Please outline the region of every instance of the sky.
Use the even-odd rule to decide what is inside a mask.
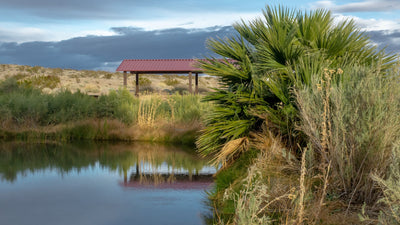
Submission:
[[[370,37],[372,42],[381,48],[385,47],[388,52],[400,53],[400,0],[340,0],[336,1],[292,0],[183,0],[0,0],[0,64],[13,64],[59,68],[114,71],[123,59],[201,58],[212,54],[206,47],[206,41],[210,38],[230,36],[235,32],[231,25],[241,20],[248,21],[262,16],[262,11],[266,5],[273,6],[280,5],[291,8],[306,11],[321,8],[331,10],[336,20],[353,19],[359,27]]]

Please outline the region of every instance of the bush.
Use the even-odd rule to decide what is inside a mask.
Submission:
[[[185,85],[178,85],[174,87],[171,91],[173,93],[178,93],[180,95],[188,95],[189,93],[189,87]]]
[[[180,80],[179,82],[177,79],[167,76],[165,76],[165,78],[164,83],[169,86],[175,86],[179,84],[180,84]]]
[[[17,78],[13,77],[9,78],[0,83],[0,94],[5,94],[13,92],[18,90],[19,88],[19,86],[17,82]]]
[[[139,77],[139,85],[142,86],[150,86],[152,83],[150,79],[145,77]]]
[[[372,173],[385,177],[391,161],[390,157],[394,143],[400,140],[400,118],[397,114],[400,110],[400,86],[393,73],[385,75],[386,71],[376,70],[380,66],[362,67],[354,65],[346,68],[335,70],[326,70],[322,79],[315,78],[310,80],[310,86],[306,86],[295,92],[302,122],[300,127],[311,143],[316,156],[314,166],[322,169],[331,163],[331,193],[340,193],[341,198],[348,200],[348,204],[356,203],[361,204],[374,204],[381,194],[370,177]]]
[[[113,75],[112,73],[107,73],[103,76],[107,79],[111,79]]]
[[[35,67],[29,67],[25,70],[28,72],[32,74],[37,74],[42,67],[38,66],[33,66]]]
[[[21,80],[25,78],[31,76],[29,74],[25,73],[18,73],[15,75],[12,76],[17,80]]]
[[[133,97],[127,89],[123,89],[116,91],[112,91],[107,95],[101,95],[96,103],[96,114],[98,118],[114,118],[119,120],[127,124],[132,124],[135,120],[135,105],[138,105],[138,99]]]
[[[48,88],[53,89],[57,87],[60,83],[60,77],[55,75],[41,75],[37,76],[34,76],[29,78],[22,81],[20,82],[24,85],[33,87],[41,89]]]
[[[87,118],[96,116],[95,111],[95,107],[96,99],[80,92],[72,93],[67,90],[65,90],[53,96],[51,95],[46,95],[48,103],[48,111],[49,113],[47,117],[42,118],[41,124],[45,125],[50,124],[56,124],[80,120]]]

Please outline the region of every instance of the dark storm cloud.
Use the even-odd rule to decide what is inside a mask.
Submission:
[[[212,54],[206,48],[205,43],[208,38],[213,37],[222,37],[234,34],[234,29],[229,26],[225,27],[212,27],[205,29],[184,29],[180,28],[150,31],[146,31],[139,28],[121,27],[111,28],[120,35],[112,36],[94,36],[80,37],[58,42],[28,42],[20,44],[14,43],[0,43],[0,63],[5,64],[36,65],[55,68],[92,69],[102,69],[115,70],[119,63],[124,59],[152,59],[175,58],[200,58]],[[380,48],[387,46],[386,51],[396,53],[400,53],[400,31],[395,31],[388,33],[381,31],[371,31],[366,33],[374,43],[378,44]]]
[[[116,65],[124,59],[152,59],[175,58],[200,58],[211,53],[206,49],[205,44],[207,38],[217,36],[222,37],[230,35],[234,32],[232,27],[214,27],[203,29],[184,29],[180,28],[172,29],[149,31],[145,31],[141,29],[125,27],[111,28],[120,35],[110,36],[94,36],[80,37],[58,42],[29,42],[20,44],[14,43],[0,43],[0,63],[28,65],[38,65],[48,67],[54,67],[80,69],[87,69],[106,68],[116,70]]]
[[[388,52],[399,54],[400,52],[400,33],[399,29],[394,31],[389,31],[391,32],[385,31],[370,31],[365,33],[367,34],[374,43],[378,44],[378,48],[383,49],[381,48],[385,48],[385,51]]]

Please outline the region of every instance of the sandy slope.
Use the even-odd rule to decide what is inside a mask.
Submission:
[[[53,68],[47,68],[36,66],[34,67],[18,65],[2,64],[0,66],[0,81],[13,76],[21,81],[31,79],[36,76],[46,80],[48,76],[54,76],[59,77],[60,83],[59,81],[55,87],[42,87],[42,91],[49,93],[55,93],[62,89],[68,89],[74,92],[78,90],[82,92],[94,95],[106,94],[111,90],[116,90],[123,87],[123,77],[122,73],[115,73],[100,71],[77,70]],[[173,92],[181,90],[187,90],[189,81],[187,76],[183,75],[152,75],[142,74],[140,82],[143,84],[140,91],[151,90],[156,93],[169,92]],[[199,76],[199,90],[202,92],[218,86],[218,82],[216,78],[207,76]],[[134,75],[128,75],[128,89],[134,93],[135,88],[135,79]],[[192,82],[194,86],[194,78]]]

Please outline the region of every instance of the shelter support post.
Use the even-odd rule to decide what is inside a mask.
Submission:
[[[124,71],[123,74],[123,84],[126,89],[127,86],[127,71]]]
[[[136,73],[135,83],[136,81],[135,96],[137,96],[138,98],[139,94],[139,73]]]
[[[188,76],[189,80],[189,93],[192,94],[193,93],[192,90],[192,72],[189,72],[189,78]]]
[[[198,94],[198,90],[199,92],[198,87],[198,81],[199,83],[198,73],[195,73],[195,94]]]

